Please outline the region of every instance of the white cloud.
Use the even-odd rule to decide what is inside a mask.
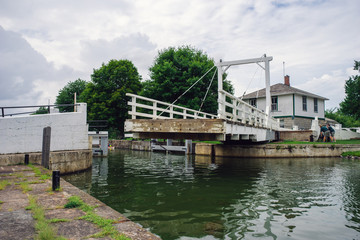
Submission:
[[[26,40],[22,38],[20,34],[10,31],[6,31],[0,27],[0,37],[1,41],[0,46],[0,54],[2,57],[0,63],[0,105],[5,106],[42,104],[47,103],[49,98],[53,104],[59,89],[63,87],[65,83],[73,79],[72,78],[76,73],[72,69],[64,67],[58,70],[54,68],[53,64],[49,63],[40,53],[34,50]]]
[[[315,77],[310,80],[298,85],[293,86],[310,92],[312,92],[329,99],[329,101],[326,101],[326,109],[339,108],[339,103],[343,100],[345,96],[345,92],[344,87],[346,80],[348,80],[350,75],[355,75],[356,71],[352,70],[352,68],[348,68],[343,70],[335,70],[330,73],[324,74],[319,77]]]
[[[348,77],[345,70],[353,65],[353,60],[360,60],[360,37],[355,23],[360,22],[360,2],[351,0],[309,0],[305,1],[293,0],[276,0],[272,1],[254,0],[229,1],[199,0],[151,1],[147,0],[125,1],[112,0],[102,1],[95,0],[73,1],[36,0],[32,1],[19,0],[15,1],[0,0],[0,22],[7,33],[17,34],[18,40],[6,45],[1,41],[0,46],[10,49],[7,53],[7,61],[0,60],[1,87],[5,83],[15,89],[17,93],[33,98],[33,101],[41,101],[50,97],[54,99],[59,87],[78,78],[89,80],[93,69],[110,60],[126,58],[132,61],[144,78],[158,50],[172,46],[190,44],[206,52],[217,61],[221,58],[225,61],[259,57],[264,53],[275,58],[271,63],[271,83],[282,82],[283,62],[286,61],[286,74],[290,75],[294,86],[306,87],[312,83],[328,80],[331,84],[322,85],[326,97],[330,98],[329,105],[338,105],[344,90],[340,87]],[[256,66],[247,68],[230,69],[229,76],[236,86],[237,94],[242,94],[251,81],[248,91],[264,86],[260,70],[252,81]],[[0,97],[2,102],[16,98],[6,93]],[[42,87],[48,83],[51,88]],[[304,89],[313,92],[317,89]],[[341,74],[334,73],[340,69]],[[11,82],[17,78],[16,84]]]
[[[114,39],[110,41],[104,40],[103,39],[90,41],[83,41],[81,44],[82,47],[81,52],[81,58],[82,62],[86,63],[85,70],[89,72],[94,68],[100,68],[102,63],[106,64],[109,60],[114,59],[127,59],[133,62],[138,69],[139,73],[144,77],[142,78],[147,78],[148,70],[149,66],[148,64],[152,62],[153,58],[156,53],[156,46],[150,42],[148,37],[144,35],[140,34],[131,34],[131,35]]]

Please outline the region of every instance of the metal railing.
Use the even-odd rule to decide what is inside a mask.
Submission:
[[[20,115],[29,114],[33,114],[37,112],[41,109],[42,110],[46,110],[46,112],[38,113],[41,114],[49,114],[50,112],[50,108],[71,107],[69,106],[78,106],[81,104],[60,104],[56,105],[41,105],[23,106],[16,106],[4,107],[0,107],[1,111],[1,117],[13,116]],[[6,114],[5,111],[6,109],[10,110],[11,109],[35,109],[33,108],[38,108],[35,110],[29,111],[23,112],[25,111],[19,112],[15,112]]]
[[[218,117],[215,115],[203,112],[176,105],[174,105],[164,102],[144,97],[133,94],[127,93],[126,96],[131,97],[131,101],[128,102],[128,105],[132,107],[129,113],[132,119],[142,118],[149,119],[209,119],[213,119]]]
[[[87,123],[89,124],[88,128],[89,126],[89,131],[94,131],[99,132],[101,130],[107,130],[109,126],[108,125],[108,120],[88,120]]]

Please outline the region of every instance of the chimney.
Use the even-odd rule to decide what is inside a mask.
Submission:
[[[285,77],[284,75],[284,83],[285,85],[290,86],[290,78],[287,74]]]

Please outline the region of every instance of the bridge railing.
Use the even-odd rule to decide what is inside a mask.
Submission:
[[[126,96],[131,97],[131,101],[128,102],[128,105],[132,107],[129,113],[132,119],[142,118],[153,119],[212,119],[217,118],[217,116],[203,112],[198,111],[180,106],[171,104],[164,102],[144,97],[133,94],[127,93]]]
[[[221,90],[219,93],[219,110],[218,114],[220,118],[227,119],[234,121],[238,121],[244,124],[251,125],[256,127],[260,127],[274,129],[279,129],[279,122],[273,118],[269,118],[267,114],[261,110],[253,106],[225,91]]]

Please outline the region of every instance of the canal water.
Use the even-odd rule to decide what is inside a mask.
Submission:
[[[165,240],[212,239],[360,239],[360,161],[337,158],[314,158],[262,159],[211,158],[202,156],[188,156],[146,152],[115,150],[106,158],[94,158],[92,170],[77,174],[64,176],[65,179],[123,214],[131,220],[140,224]]]

